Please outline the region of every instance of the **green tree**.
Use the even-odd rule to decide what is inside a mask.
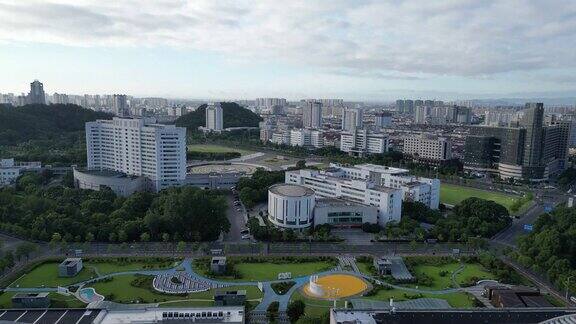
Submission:
[[[287,310],[287,314],[291,322],[291,323],[295,323],[304,313],[305,309],[305,305],[303,301],[299,300],[296,300],[289,303]]]
[[[182,241],[177,242],[176,251],[181,253],[182,252],[186,249],[186,242]]]
[[[146,232],[145,232],[140,235],[140,241],[143,242],[149,242],[150,240],[150,234]]]

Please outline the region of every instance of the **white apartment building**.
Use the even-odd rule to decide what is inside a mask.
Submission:
[[[404,138],[404,145],[403,152],[412,156],[418,159],[433,161],[445,161],[452,158],[452,151],[451,149],[452,143],[449,138],[420,135],[411,135]]]
[[[209,104],[206,108],[206,129],[210,131],[215,131],[219,132],[223,130],[223,110],[220,103]]]
[[[290,131],[290,145],[293,146],[311,147],[320,148],[324,146],[323,139],[323,135],[322,131],[306,129],[294,129]]]
[[[346,176],[346,171],[341,168],[333,167],[322,171],[312,170],[303,170],[287,171],[285,175],[285,182],[291,184],[297,184],[314,190],[316,198],[338,198],[349,201],[375,207],[377,208],[377,223],[383,226],[387,223],[393,221],[399,222],[401,217],[402,193],[400,189],[382,186],[370,179],[351,178]]]
[[[115,118],[111,120],[100,120],[86,123],[86,135],[88,170],[111,170],[134,176],[143,176],[150,180],[152,190],[158,191],[171,186],[180,185],[186,176],[186,128],[157,124],[154,118],[131,119],[127,118]]]
[[[351,131],[341,133],[340,150],[348,153],[352,155],[361,157],[367,154],[381,154],[387,152],[388,148],[389,139],[387,134],[375,133],[362,129],[355,129]]]
[[[386,127],[390,127],[392,124],[392,116],[390,113],[386,112],[379,112],[381,113],[376,113],[374,119],[374,125],[379,128]]]
[[[372,181],[380,186],[398,189],[402,191],[402,200],[409,201],[420,202],[432,209],[438,209],[440,196],[440,180],[436,179],[417,177],[410,174],[409,170],[378,165],[370,164],[363,164],[352,167],[343,167],[336,164],[331,164],[331,166],[342,170],[344,178],[356,180]]]
[[[291,139],[291,132],[289,131],[277,131],[272,134],[270,141],[275,144],[282,145],[290,145]]]
[[[344,109],[342,116],[342,130],[347,131],[351,131],[355,129],[361,129],[363,126],[363,110],[358,108],[354,108],[352,109]]]

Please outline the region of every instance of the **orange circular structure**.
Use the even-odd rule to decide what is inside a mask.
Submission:
[[[314,282],[310,282],[303,287],[303,291],[307,296],[315,298],[332,300],[358,295],[367,290],[369,286],[367,282],[360,278],[349,274],[334,274],[316,278],[314,278]]]

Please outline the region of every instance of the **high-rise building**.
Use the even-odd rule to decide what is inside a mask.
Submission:
[[[322,129],[322,103],[315,101],[308,101],[303,108],[303,128]]]
[[[542,144],[543,129],[544,109],[542,103],[527,103],[524,115],[519,122],[519,126],[527,130],[525,139],[523,163],[525,176],[531,179],[543,178],[544,172],[544,166],[542,163]]]
[[[430,108],[431,107],[422,105],[420,106],[415,107],[414,112],[414,123],[417,124],[425,124],[428,116],[429,114]]]
[[[323,135],[322,131],[317,130],[305,129],[294,129],[290,131],[290,145],[293,146],[309,147],[320,148],[324,146]]]
[[[364,129],[356,129],[347,132],[345,131],[341,132],[340,149],[341,151],[346,152],[353,156],[363,157],[367,154],[381,154],[387,152],[389,140],[388,135],[380,133],[374,133]]]
[[[43,84],[37,80],[34,80],[30,85],[30,91],[27,97],[27,102],[30,104],[46,104],[46,102],[45,93],[43,88]]]
[[[376,113],[374,119],[374,125],[379,128],[388,127],[392,126],[392,115],[388,112],[379,112],[381,113]]]
[[[111,120],[100,120],[86,123],[87,166],[89,170],[108,170],[120,172],[129,175],[146,177],[150,181],[151,189],[157,191],[172,186],[181,185],[186,177],[186,129],[172,125],[157,124],[155,118],[147,118],[135,119],[115,117]]]
[[[206,108],[206,129],[212,131],[216,131],[218,132],[223,130],[223,110],[220,103],[209,104]]]
[[[363,110],[359,108],[352,108],[350,109],[344,109],[342,116],[342,130],[346,131],[350,131],[356,129],[361,129],[363,126]]]
[[[115,94],[113,95],[112,104],[112,108],[115,115],[119,117],[126,117],[130,116],[130,111],[128,106],[127,97],[126,95],[119,94]]]
[[[255,101],[255,106],[260,107],[267,107],[280,106],[282,107],[287,105],[287,103],[286,99],[282,98],[256,98]]]
[[[467,168],[472,169],[491,170],[497,172],[504,179],[510,178],[537,181],[545,180],[552,174],[560,172],[567,167],[567,153],[571,126],[569,122],[556,122],[552,125],[544,126],[544,114],[543,103],[528,103],[523,116],[520,120],[517,127],[493,127],[477,126],[471,127],[469,135],[466,139],[464,164]]]

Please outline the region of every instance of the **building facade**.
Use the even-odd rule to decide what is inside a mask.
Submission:
[[[343,111],[342,118],[342,131],[351,131],[355,129],[361,129],[363,126],[363,110],[358,108],[348,108]]]
[[[381,154],[388,151],[389,140],[388,135],[380,133],[374,133],[364,129],[356,129],[349,132],[341,132],[340,149],[341,151],[349,153],[351,155],[362,157],[368,154]]]
[[[210,131],[214,131],[219,132],[223,130],[223,110],[219,102],[218,103],[210,104],[206,107],[206,129]]]
[[[448,160],[452,158],[452,149],[451,151],[452,144],[450,139],[442,137],[436,137],[421,135],[411,135],[404,138],[404,142],[403,153],[413,156],[415,159],[433,162],[440,162]]]
[[[303,108],[303,115],[302,119],[304,128],[321,129],[322,127],[322,103],[315,101],[308,101]]]
[[[400,189],[385,187],[370,179],[352,179],[346,177],[346,170],[340,168],[332,167],[323,171],[311,170],[305,170],[287,171],[285,177],[285,182],[289,184],[297,184],[312,189],[317,198],[338,198],[357,203],[376,207],[378,211],[378,224],[383,225],[392,221],[400,222],[401,214],[402,193]]]
[[[32,104],[46,104],[46,98],[42,83],[37,80],[34,80],[30,85],[30,91],[27,97],[27,103]]]
[[[121,172],[127,175],[146,177],[150,182],[151,190],[158,191],[171,186],[181,185],[186,176],[186,128],[157,124],[154,118],[133,119],[116,117],[112,120],[100,120],[86,123],[87,164],[89,170],[109,170]]]
[[[313,215],[315,200],[315,195],[314,191],[305,186],[295,184],[287,183],[274,185],[269,188],[268,195],[268,218],[270,222],[277,226],[282,228],[299,229],[310,227],[313,222]]]

